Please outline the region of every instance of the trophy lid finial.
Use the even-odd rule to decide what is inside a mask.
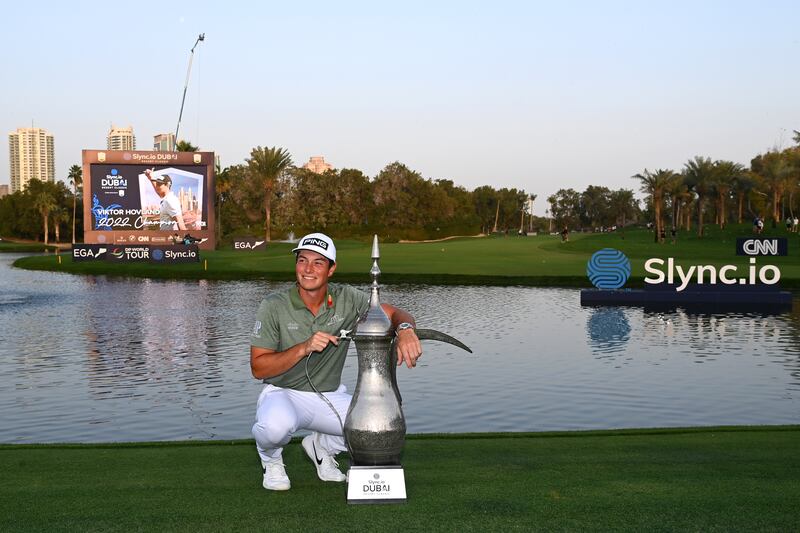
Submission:
[[[383,336],[387,336],[391,334],[391,322],[381,306],[380,300],[378,278],[381,272],[378,264],[380,257],[378,242],[378,236],[374,234],[372,252],[373,265],[370,271],[372,278],[372,284],[369,307],[367,311],[359,320],[356,327],[356,335]]]

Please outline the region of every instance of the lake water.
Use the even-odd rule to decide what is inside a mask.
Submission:
[[[445,344],[428,341],[418,368],[397,370],[409,432],[526,431],[743,424],[800,424],[800,304],[796,299],[792,311],[774,315],[740,313],[698,314],[679,311],[652,313],[636,308],[581,308],[578,290],[511,287],[454,287],[406,285],[384,287],[381,299],[412,311],[419,325],[449,333],[472,347],[472,355]],[[0,254],[0,442],[91,442],[249,438],[256,400],[262,385],[250,376],[248,339],[257,306],[264,294],[290,285],[265,281],[229,282],[120,279],[25,271],[9,267],[17,255]],[[352,345],[342,380],[352,392],[356,379],[357,359]]]

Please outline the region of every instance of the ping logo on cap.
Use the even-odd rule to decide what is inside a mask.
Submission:
[[[316,238],[311,237],[303,240],[300,246],[313,245],[326,250],[328,249],[328,243],[323,240]]]

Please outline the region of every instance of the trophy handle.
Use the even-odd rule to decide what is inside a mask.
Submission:
[[[461,348],[469,353],[473,353],[471,349],[460,341],[451,336],[433,329],[415,329],[415,333],[420,340],[435,340],[445,342]],[[396,342],[397,338],[396,335],[392,341],[390,352],[391,382],[399,403],[402,405],[402,397],[400,393],[396,378],[397,365]]]
[[[392,386],[396,394],[397,400],[402,407],[402,397],[399,391],[399,386],[398,386],[396,377],[397,373],[397,364],[396,343],[397,337],[395,336],[392,341],[391,345],[390,354],[390,359],[389,363]]]
[[[417,336],[420,340],[436,340],[448,343],[458,347],[470,353],[473,353],[471,349],[458,340],[451,336],[433,329],[416,329],[415,332]]]

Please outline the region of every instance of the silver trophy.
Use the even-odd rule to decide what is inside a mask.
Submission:
[[[352,337],[355,342],[359,362],[357,383],[344,425],[344,433],[351,459],[351,467],[348,473],[347,503],[400,503],[406,501],[405,483],[401,460],[405,440],[406,426],[402,408],[402,399],[396,382],[396,367],[395,332],[380,303],[378,279],[380,272],[378,264],[379,254],[377,235],[373,239],[372,255],[373,263],[370,273],[373,277],[369,308],[357,323],[355,333]],[[468,347],[453,337],[437,331],[428,329],[416,329],[419,340],[438,340],[452,344],[472,353]]]

